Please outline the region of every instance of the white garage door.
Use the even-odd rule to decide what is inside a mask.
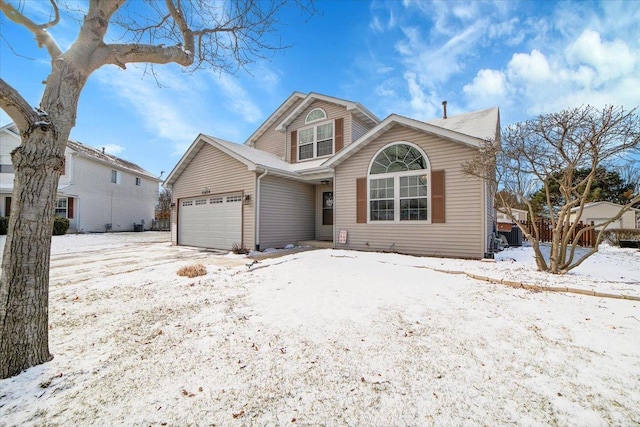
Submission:
[[[179,213],[178,244],[183,245],[230,250],[234,244],[241,245],[242,219],[242,194],[234,194],[233,195],[200,197],[180,200]]]

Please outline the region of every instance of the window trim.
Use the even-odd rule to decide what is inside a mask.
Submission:
[[[421,147],[415,144],[407,141],[396,141],[385,145],[378,150],[372,157],[368,165],[366,183],[366,204],[367,224],[432,224],[432,211],[431,176],[432,170],[429,158]],[[410,176],[417,176],[426,174],[427,178],[426,188],[427,192],[427,220],[400,220],[400,178]],[[395,145],[406,145],[414,148],[422,155],[426,163],[426,169],[421,169],[405,171],[371,174],[371,169],[374,164],[375,160],[382,151]],[[371,180],[376,179],[385,179],[387,178],[394,178],[393,191],[393,196],[394,220],[371,220]]]
[[[120,185],[122,181],[122,173],[119,171],[115,169],[111,169],[111,175],[110,182],[113,184]],[[115,174],[115,182],[114,179],[114,172]]]
[[[57,216],[63,218],[68,218],[68,211],[69,207],[68,198],[66,197],[57,197],[56,199],[54,211],[55,211],[55,216]],[[58,215],[58,210],[64,210],[64,216]],[[61,202],[64,201],[64,207],[58,205]]]
[[[320,120],[324,120],[328,119],[327,112],[323,109],[318,107],[311,110],[306,116],[304,121],[305,125],[308,124],[320,121]],[[309,119],[309,116],[316,111],[321,111],[323,115],[324,116],[319,118],[313,119]]]
[[[320,158],[332,157],[335,153],[336,134],[335,133],[336,127],[334,118],[328,120],[315,122],[311,125],[298,129],[296,138],[297,140],[297,161],[300,162],[308,161]],[[318,128],[327,124],[332,124],[332,133],[331,142],[332,152],[328,154],[317,156],[318,132]],[[313,129],[313,138],[312,142],[301,144],[301,136],[304,131],[309,129]],[[312,145],[313,149],[313,155],[310,157],[302,159],[300,157],[300,151],[301,147],[307,146]],[[323,139],[322,141],[327,141],[327,139]]]

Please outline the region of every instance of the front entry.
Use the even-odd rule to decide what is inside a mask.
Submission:
[[[316,218],[317,240],[326,240],[333,241],[334,206],[334,202],[333,187],[329,185],[317,186],[317,207],[316,211],[317,213]]]

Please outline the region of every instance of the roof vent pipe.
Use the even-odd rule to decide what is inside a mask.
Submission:
[[[445,100],[446,101],[442,101],[443,109],[443,118],[446,119],[447,119],[447,101]]]

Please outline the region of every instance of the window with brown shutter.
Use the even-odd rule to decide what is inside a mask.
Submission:
[[[356,178],[356,199],[357,203],[356,222],[359,223],[367,223],[367,178]]]
[[[440,170],[438,171],[432,171],[431,176],[431,202],[432,200],[431,219],[431,223],[445,223],[445,170]]]
[[[344,146],[344,120],[343,118],[339,118],[335,120],[335,152],[334,154],[340,151]]]
[[[296,163],[297,161],[297,130],[296,132],[295,130],[291,132],[291,139],[290,162],[292,163]]]

